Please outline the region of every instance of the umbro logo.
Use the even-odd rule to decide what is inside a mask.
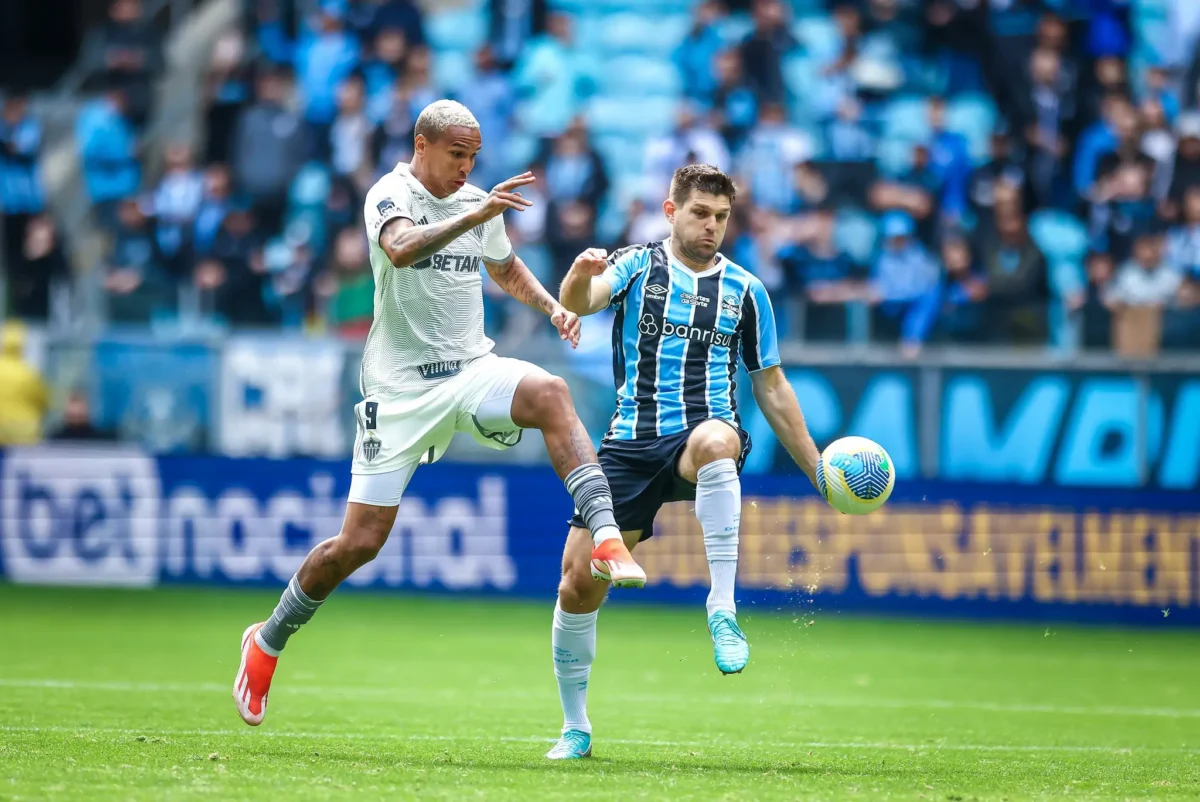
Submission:
[[[665,300],[665,299],[668,288],[656,283],[647,286],[645,289],[646,296],[654,300]]]

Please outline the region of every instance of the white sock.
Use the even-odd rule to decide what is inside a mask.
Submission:
[[[741,489],[735,461],[727,458],[704,465],[698,472],[695,512],[702,528],[706,554],[710,568],[711,588],[707,603],[707,613],[711,616],[717,609],[737,613],[734,599],[741,506]]]
[[[596,624],[598,612],[575,614],[564,612],[556,603],[552,631],[552,640],[554,668],[564,715],[563,734],[569,730],[579,730],[591,734],[591,726],[586,713],[587,686],[596,648]]]

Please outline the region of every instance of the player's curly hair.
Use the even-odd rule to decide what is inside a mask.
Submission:
[[[731,204],[736,200],[737,188],[733,179],[714,166],[701,163],[685,165],[675,171],[671,184],[670,197],[678,205],[684,203],[693,191],[728,197]]]

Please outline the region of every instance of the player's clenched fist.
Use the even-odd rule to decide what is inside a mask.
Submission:
[[[500,215],[507,209],[522,211],[526,208],[533,205],[532,201],[524,197],[516,190],[522,186],[533,183],[536,179],[531,171],[511,178],[495,186],[488,195],[476,213],[481,223]]]
[[[571,269],[590,276],[599,276],[607,268],[607,250],[600,248],[588,248],[576,258]]]

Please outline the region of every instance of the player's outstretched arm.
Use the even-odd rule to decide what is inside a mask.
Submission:
[[[430,257],[470,230],[491,220],[510,208],[521,212],[533,203],[515,190],[536,180],[531,173],[525,173],[498,184],[478,208],[434,224],[418,225],[403,216],[390,219],[380,230],[379,244],[395,267],[407,267]]]
[[[752,390],[760,408],[774,432],[796,463],[817,488],[816,473],[820,454],[809,432],[797,398],[781,367],[777,365],[751,373]]]
[[[513,253],[508,260],[501,262],[493,262],[485,259],[484,264],[489,275],[507,294],[521,302],[548,315],[558,330],[562,339],[570,342],[574,348],[578,345],[581,330],[578,316],[564,308],[545,288],[520,258]]]
[[[576,258],[566,276],[560,288],[559,299],[564,308],[580,316],[595,314],[608,306],[611,298],[612,289],[608,281],[601,275],[607,267],[608,254],[604,249],[590,248]]]

